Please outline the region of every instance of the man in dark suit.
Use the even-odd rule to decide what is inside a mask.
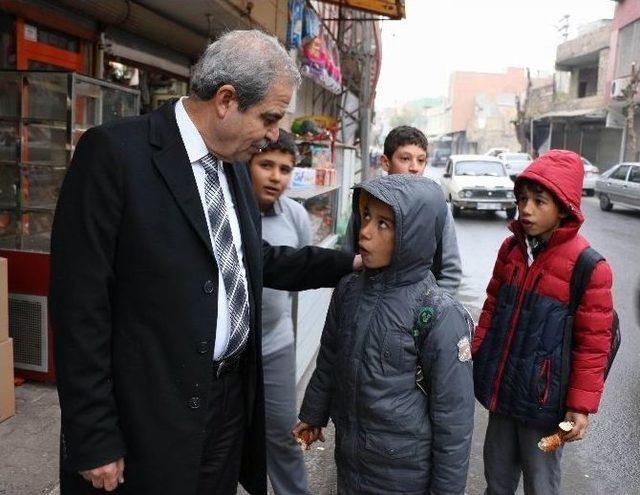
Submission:
[[[251,493],[266,493],[264,422],[261,364],[260,303],[262,285],[290,291],[333,285],[354,267],[354,256],[317,248],[293,249],[271,246],[261,241],[260,214],[254,202],[246,167],[232,165],[278,137],[278,125],[300,80],[297,69],[276,39],[257,31],[234,31],[209,46],[194,70],[191,95],[149,114],[89,129],[79,142],[59,197],[52,238],[51,313],[56,339],[56,371],[62,413],[61,454],[61,490],[63,495],[110,491],[140,495],[235,494],[238,478]]]

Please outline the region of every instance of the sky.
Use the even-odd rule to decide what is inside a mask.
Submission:
[[[533,76],[535,70],[553,71],[556,49],[562,39],[556,27],[565,14],[569,14],[569,36],[574,35],[578,26],[595,20],[612,17],[616,3],[611,0],[405,0],[406,19],[399,21],[382,21],[382,66],[376,94],[376,108],[385,108],[410,100],[426,97],[446,96],[450,72],[458,70],[489,72],[500,72],[510,67],[531,67]]]

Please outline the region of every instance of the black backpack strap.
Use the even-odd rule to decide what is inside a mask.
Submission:
[[[582,299],[585,290],[590,280],[593,271],[598,263],[605,258],[590,246],[581,252],[577,260],[572,273],[570,285],[569,313],[566,322],[563,335],[561,371],[562,369],[560,389],[561,397],[559,416],[563,419],[564,415],[564,408],[570,375],[571,367],[571,358],[573,331],[575,317],[577,309]]]
[[[571,316],[574,316],[581,301],[584,292],[589,282],[592,273],[597,263],[605,259],[594,248],[588,247],[581,252],[579,256],[573,271],[570,286],[570,293],[569,312]]]
[[[442,238],[437,236],[436,238],[437,242],[437,246],[436,251],[434,255],[432,265],[430,269],[436,279],[439,280],[441,276],[442,266],[442,260],[443,256],[442,249]]]
[[[430,269],[436,280],[439,280],[441,276],[443,255],[443,250],[442,246],[444,229],[450,213],[446,212],[445,217],[441,225],[436,225],[436,248]]]

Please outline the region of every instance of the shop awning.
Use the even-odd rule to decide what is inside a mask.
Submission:
[[[404,0],[318,0],[321,2],[361,11],[382,16],[391,19],[397,20],[405,18],[405,4]]]
[[[581,117],[585,119],[593,120],[597,120],[606,118],[607,109],[579,109],[577,110],[568,110],[552,111],[544,114],[535,118],[534,120],[539,120],[547,118],[551,119],[554,118],[572,118]]]

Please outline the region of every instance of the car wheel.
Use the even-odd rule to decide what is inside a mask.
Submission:
[[[460,216],[461,211],[460,207],[455,206],[451,201],[451,205],[452,215],[455,219],[456,218]]]
[[[599,199],[599,203],[601,210],[606,211],[611,211],[613,206],[612,202],[610,200],[606,194],[600,194]]]
[[[511,220],[515,218],[517,209],[518,208],[514,207],[512,208],[507,208],[506,211],[506,215],[508,220]]]

